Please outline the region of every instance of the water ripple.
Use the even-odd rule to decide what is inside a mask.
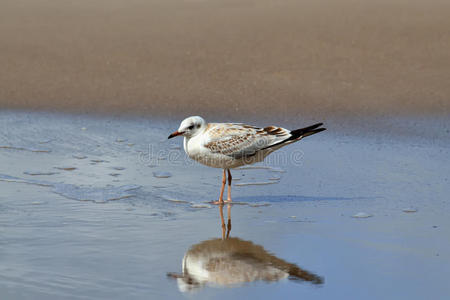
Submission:
[[[142,187],[138,185],[109,186],[103,187],[82,186],[72,185],[74,184],[57,183],[41,180],[27,179],[15,177],[3,174],[0,174],[0,181],[23,183],[28,184],[51,187],[53,192],[67,198],[80,201],[91,201],[97,203],[104,203],[109,201],[123,199],[133,197],[136,195],[132,192]]]

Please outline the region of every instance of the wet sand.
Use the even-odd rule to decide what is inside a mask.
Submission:
[[[422,114],[448,116],[450,107],[450,2],[442,0],[420,1],[394,0],[390,1],[344,0],[303,1],[247,0],[236,1],[114,0],[97,0],[93,1],[3,0],[0,12],[0,66],[0,108],[46,109],[86,112],[174,116],[198,114],[219,115],[225,119],[238,118],[252,114],[304,117],[312,115],[319,119],[331,115],[362,119],[368,115],[418,115]]]
[[[449,212],[450,141],[440,138],[448,135],[448,120],[440,137],[367,134],[363,136],[340,130],[327,131],[273,153],[262,166],[234,170],[233,198],[236,204],[230,208],[231,217],[230,246],[222,246],[217,240],[223,235],[219,208],[208,203],[216,199],[220,185],[220,170],[204,167],[185,158],[181,140],[167,140],[168,133],[178,125],[176,121],[107,117],[97,118],[75,115],[2,111],[0,118],[0,298],[5,299],[133,299],[194,297],[200,299],[296,298],[300,295],[310,299],[349,298],[441,299],[450,294],[447,282],[450,275]],[[197,263],[210,259],[209,270],[220,272],[220,264],[212,269],[212,262],[228,263],[237,268],[243,264],[247,271],[254,269],[254,275],[230,280],[213,272],[209,274],[192,272],[195,261],[190,264],[190,275],[198,284],[189,286],[180,278],[171,278],[183,274],[182,261],[185,256],[191,257],[196,252]],[[435,133],[435,120],[411,119],[412,123]],[[268,260],[272,263],[271,276],[264,276]]]

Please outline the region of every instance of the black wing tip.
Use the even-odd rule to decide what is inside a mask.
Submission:
[[[295,139],[297,139],[312,135],[323,131],[327,129],[323,127],[322,128],[318,128],[324,124],[322,123],[318,123],[304,128],[298,129],[291,131],[291,137],[289,138],[290,140]]]
[[[299,140],[303,138],[323,131],[327,129],[325,128],[317,128],[323,125],[323,123],[318,123],[304,128],[293,130],[289,133],[292,135],[288,138],[282,141],[272,145],[266,147],[259,150],[262,150],[275,147],[286,143],[295,140]]]
[[[297,140],[299,138],[303,138],[323,131],[327,129],[325,128],[317,128],[319,129],[312,130],[307,132],[303,134],[298,137],[297,136]]]
[[[313,130],[315,134],[316,133],[321,132],[327,130],[327,128],[323,127],[321,128],[320,128]]]

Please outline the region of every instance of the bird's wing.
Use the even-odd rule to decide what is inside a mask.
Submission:
[[[281,142],[290,138],[291,134],[289,130],[280,127],[272,126],[262,128],[236,123],[213,123],[208,125],[206,132],[208,138],[203,145],[212,152],[229,156],[238,159],[255,155],[259,151]]]

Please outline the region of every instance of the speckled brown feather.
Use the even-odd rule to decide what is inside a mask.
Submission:
[[[271,126],[260,128],[248,125],[231,123],[227,123],[223,124],[219,123],[212,123],[207,125],[206,133],[209,135],[210,139],[204,146],[214,153],[218,153],[237,158],[254,155],[257,151],[274,143],[279,142],[290,137],[290,131],[281,127]]]

